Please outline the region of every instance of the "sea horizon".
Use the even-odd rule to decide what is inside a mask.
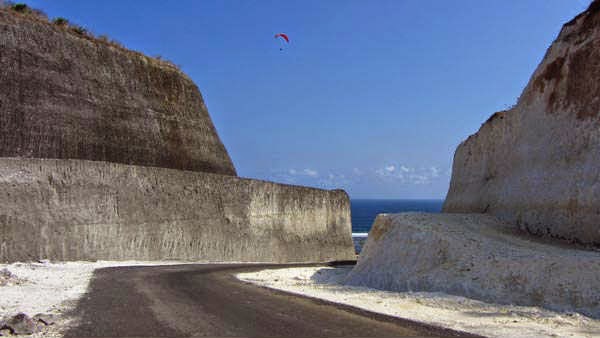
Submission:
[[[397,199],[375,198],[350,198],[351,207],[352,237],[366,237],[377,215],[383,213],[395,213],[415,211],[419,212],[440,213],[445,199],[411,199],[401,198]]]

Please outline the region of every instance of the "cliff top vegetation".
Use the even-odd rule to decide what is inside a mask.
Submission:
[[[4,1],[0,0],[0,11],[10,12],[28,20],[32,20],[49,24],[62,31],[87,40],[94,43],[98,43],[110,46],[125,52],[134,54],[157,62],[164,66],[180,70],[179,66],[170,61],[165,59],[160,56],[150,57],[140,52],[128,49],[119,42],[104,35],[95,35],[89,30],[82,26],[69,21],[68,19],[61,17],[50,19],[46,13],[38,9],[33,8],[23,3],[17,3],[10,1]]]

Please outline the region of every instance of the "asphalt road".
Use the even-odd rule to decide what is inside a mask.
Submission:
[[[125,267],[107,268],[96,270],[88,292],[79,302],[71,315],[81,319],[78,325],[65,333],[69,337],[93,336],[130,337],[148,337],[161,336],[176,337],[199,336],[226,337],[353,337],[470,336],[465,334],[424,325],[368,312],[349,307],[263,288],[237,280],[233,275],[238,272],[255,270],[283,265],[179,265],[173,266]]]

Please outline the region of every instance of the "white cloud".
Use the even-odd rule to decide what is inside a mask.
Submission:
[[[319,186],[329,189],[338,188],[346,188],[351,184],[351,180],[343,174],[333,173],[329,173],[318,181]]]
[[[401,165],[399,167],[390,164],[374,170],[375,177],[387,182],[394,182],[402,184],[411,184],[416,185],[431,184],[435,178],[437,179],[447,174],[436,166],[424,167],[412,167]]]
[[[287,171],[287,175],[288,174],[292,176],[301,176],[318,177],[318,171],[308,168],[302,169],[304,170],[299,171],[293,168]]]
[[[318,172],[315,170],[307,168],[306,167],[303,171],[303,173],[307,176],[312,177],[316,177],[318,176]]]
[[[431,182],[430,177],[430,176],[426,174],[411,174],[409,177],[410,184],[411,183],[416,185],[427,184]]]
[[[439,180],[444,180],[450,176],[451,171],[437,166],[426,166],[414,167],[406,165],[400,165],[393,162],[389,162],[377,168],[368,169],[355,167],[346,170],[322,172],[309,167],[304,167],[303,169],[291,168],[273,172],[272,177],[275,181],[287,183],[321,187],[328,189],[338,188],[349,189],[357,185],[381,184],[388,185],[415,186],[436,184]]]

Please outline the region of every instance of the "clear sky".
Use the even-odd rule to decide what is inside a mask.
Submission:
[[[477,129],[491,114],[513,105],[535,68],[564,23],[586,8],[590,0],[385,0],[375,1],[353,0],[261,0],[133,1],[30,0],[25,2],[44,11],[51,17],[64,17],[87,28],[97,35],[105,34],[131,48],[153,56],[159,55],[179,65],[199,86],[220,136],[231,156],[240,176],[327,188],[343,188],[354,198],[444,198],[448,189],[453,153],[458,144]],[[291,42],[282,52],[273,35],[279,31],[289,35]]]

